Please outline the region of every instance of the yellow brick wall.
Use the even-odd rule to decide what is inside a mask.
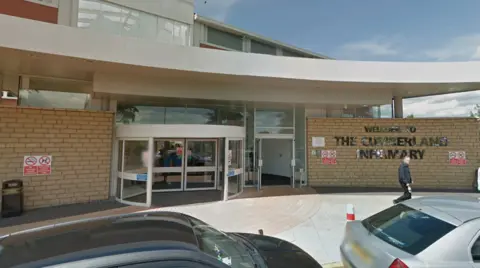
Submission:
[[[109,112],[67,110],[11,107],[0,107],[0,179],[3,181],[11,179],[22,179],[24,183],[25,205],[26,209],[107,199],[109,195],[110,169],[112,141],[113,113]],[[48,176],[23,176],[23,158],[28,155],[52,155],[52,173]]]
[[[460,119],[357,119],[309,118],[307,122],[308,152],[308,167],[309,185],[314,186],[378,187],[398,187],[398,167],[401,162],[401,159],[357,159],[357,149],[407,150],[412,149],[425,150],[423,160],[412,159],[410,166],[415,187],[439,189],[472,189],[472,183],[474,179],[474,172],[480,163],[479,158],[479,135],[478,124],[475,119],[466,118]],[[361,137],[416,137],[419,144],[422,137],[448,137],[448,146],[426,146],[404,147],[379,146],[373,147],[361,145]],[[389,127],[394,126],[416,126],[416,133],[366,133],[365,126]],[[337,165],[322,165],[321,156],[312,156],[312,150],[336,150],[337,156]],[[454,166],[449,164],[448,151],[465,151],[467,156],[467,166]],[[337,146],[335,136],[349,136],[356,137],[358,143],[353,146]],[[325,148],[312,148],[312,137],[325,137]]]

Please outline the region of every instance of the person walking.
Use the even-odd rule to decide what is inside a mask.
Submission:
[[[409,165],[410,161],[410,157],[406,156],[403,160],[398,169],[398,179],[403,191],[403,195],[394,200],[393,203],[396,204],[403,201],[410,199],[411,199],[412,195],[411,185],[413,181],[411,175]]]

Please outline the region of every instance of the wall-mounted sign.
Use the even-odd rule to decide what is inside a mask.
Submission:
[[[322,150],[321,152],[322,164],[329,164],[327,165],[333,164],[337,164],[336,157],[336,150]]]
[[[455,151],[447,153],[449,154],[449,163],[452,165],[466,165],[467,163],[466,155],[465,151]]]
[[[24,156],[23,167],[23,176],[49,175],[51,174],[52,156],[46,155],[42,156]]]
[[[325,138],[323,137],[312,137],[312,147],[325,147]]]
[[[358,159],[401,159],[407,156],[413,159],[423,159],[425,153],[425,149],[421,149],[417,147],[433,147],[448,146],[448,139],[445,137],[440,137],[436,136],[432,137],[419,137],[413,136],[417,130],[415,126],[390,126],[386,127],[376,126],[365,126],[364,128],[367,133],[409,133],[408,135],[400,136],[365,136],[361,137],[351,136],[335,136],[334,138],[337,146],[361,147],[368,147],[364,149],[357,149],[356,154]],[[410,147],[412,148],[398,149],[391,149],[377,148],[379,147]]]
[[[364,128],[366,133],[370,132],[377,133],[395,133],[402,132],[415,133],[416,131],[416,127],[414,126],[390,126],[386,127],[380,126],[365,126]]]

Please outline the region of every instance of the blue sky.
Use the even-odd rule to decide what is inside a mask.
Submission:
[[[463,61],[480,60],[480,0],[323,0],[206,0],[196,0],[196,12],[201,15],[215,19],[242,29],[333,57],[340,60],[407,61]],[[404,106],[405,112],[421,116],[467,115],[475,103],[480,103],[480,92],[472,92],[449,96],[438,96],[405,101]]]

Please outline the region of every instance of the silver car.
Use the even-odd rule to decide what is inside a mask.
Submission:
[[[371,267],[396,268],[419,268],[434,267],[465,268],[480,267],[480,199],[473,196],[461,196],[421,197],[402,202],[361,221],[351,221],[346,224],[344,239],[340,247],[342,259],[345,268],[367,268]]]

